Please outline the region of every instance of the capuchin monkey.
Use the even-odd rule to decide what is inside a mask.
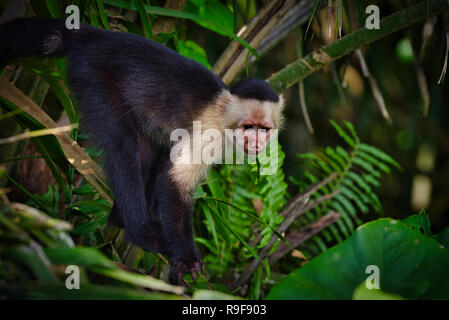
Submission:
[[[202,130],[213,128],[223,133],[227,129],[237,129],[245,132],[259,130],[264,135],[248,135],[242,147],[246,153],[260,153],[264,148],[272,130],[280,127],[282,119],[283,99],[263,80],[253,79],[243,80],[228,90],[220,78],[201,65],[160,44],[133,34],[107,31],[83,24],[79,29],[67,29],[63,20],[32,18],[18,18],[0,25],[0,67],[19,57],[67,57],[67,75],[69,83],[81,110],[82,123],[98,147],[104,149],[105,172],[116,199],[107,222],[125,228],[126,240],[139,246],[147,251],[168,254],[172,265],[169,276],[170,283],[181,284],[184,273],[191,273],[195,281],[197,272],[201,272],[201,258],[193,242],[191,194],[198,182],[204,177],[208,165],[171,161],[170,151],[177,141],[170,141],[170,134],[174,129],[183,128],[192,133],[193,121],[201,121]]]

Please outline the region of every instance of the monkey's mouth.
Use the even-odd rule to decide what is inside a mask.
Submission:
[[[267,143],[270,137],[270,132],[273,128],[273,124],[266,122],[246,121],[239,124],[239,128],[243,131],[244,139],[244,143],[243,145],[245,154],[258,154],[264,151],[267,145]]]

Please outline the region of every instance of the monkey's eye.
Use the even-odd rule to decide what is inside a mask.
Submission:
[[[254,129],[254,126],[252,125],[247,124],[245,125],[244,126],[244,130],[250,130]]]

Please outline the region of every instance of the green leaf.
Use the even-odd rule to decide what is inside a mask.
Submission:
[[[419,214],[415,214],[401,221],[406,224],[413,229],[418,231],[428,236],[432,237],[445,247],[449,249],[449,228],[445,228],[439,233],[434,236],[431,232],[431,227],[429,218],[423,209]]]
[[[361,143],[359,146],[360,150],[364,151],[365,152],[370,153],[383,161],[391,164],[394,166],[398,169],[402,171],[402,168],[398,162],[397,162],[390,156],[381,150],[373,146],[365,144],[366,143]]]
[[[372,274],[364,272],[369,265],[376,265],[379,269],[380,289],[385,292],[401,296],[407,299],[449,299],[449,251],[440,245],[437,241],[410,228],[402,222],[388,218],[384,218],[366,224],[358,228],[350,238],[321,254],[283,279],[279,284],[275,285],[266,298],[271,299],[352,299],[354,290]]]
[[[45,248],[44,250],[47,255],[53,264],[74,265],[92,267],[96,267],[113,268],[116,266],[95,248],[85,247],[78,246],[73,248]]]
[[[150,39],[159,43],[163,44],[167,43],[170,39],[178,35],[180,30],[175,30],[175,31],[168,33],[164,32],[160,32],[152,36]]]
[[[217,215],[217,218],[222,222],[224,227],[227,229],[245,246],[253,257],[260,260],[260,258],[254,248],[249,245],[239,234],[232,229],[230,225],[226,224],[221,217]]]
[[[50,13],[52,18],[61,18],[60,15],[60,13],[59,4],[57,0],[45,0],[45,2]]]
[[[109,214],[107,213],[102,213],[93,219],[82,224],[75,228],[71,233],[76,235],[85,234],[93,232],[97,230],[102,226],[106,224]]]
[[[80,201],[71,205],[67,208],[73,208],[78,207],[84,212],[88,213],[101,211],[110,212],[111,208],[111,206],[103,200],[83,200],[85,201]]]
[[[379,169],[388,174],[391,172],[390,168],[382,162],[378,160],[366,153],[360,151],[356,151],[356,156],[360,158],[360,160],[368,162],[378,167]]]
[[[326,154],[337,162],[338,162],[341,168],[344,169],[346,166],[345,160],[333,149],[331,147],[327,147],[326,150]]]
[[[355,145],[355,141],[339,126],[338,125],[335,121],[331,119],[330,122],[330,123],[334,128],[336,130],[340,137],[342,137],[347,144],[352,147],[356,146]]]
[[[442,244],[445,248],[449,249],[449,228],[446,228],[444,229],[434,237],[438,242]]]
[[[195,11],[190,11],[191,13],[196,14],[202,18],[213,22],[213,31],[222,34],[224,30],[227,33],[234,33],[234,18],[233,14],[224,4],[217,0],[207,0],[209,1],[201,0],[190,1],[195,4]],[[201,21],[197,23],[205,28],[209,28],[209,24]],[[193,6],[186,6],[185,11],[189,10]]]
[[[360,141],[358,135],[357,135],[353,125],[349,122],[348,121],[344,121],[344,123],[347,128],[351,134],[353,138],[357,145],[358,143],[359,145]]]
[[[355,194],[352,190],[341,185],[339,188],[342,194],[349,199],[353,200],[356,204],[359,209],[364,213],[366,213],[369,211],[368,207],[364,204],[357,194]]]
[[[373,175],[369,174],[363,174],[363,179],[368,183],[376,187],[379,187],[380,185],[380,183]]]
[[[205,52],[203,48],[193,41],[189,40],[185,41],[179,40],[177,42],[177,51],[182,55],[188,58],[190,58],[201,64],[205,66],[206,68],[211,69],[211,66],[208,61],[206,52]]]
[[[205,216],[211,233],[213,237],[214,242],[217,249],[219,246],[218,237],[211,211],[207,205],[202,200],[200,204],[200,205]]]
[[[337,146],[336,150],[337,154],[341,156],[346,162],[349,162],[350,161],[350,157],[346,150],[341,147],[342,146]]]
[[[79,195],[90,195],[95,193],[95,192],[92,186],[87,184],[85,185],[80,187],[73,190],[73,193]]]
[[[312,22],[316,12],[317,12],[317,9],[319,2],[321,6],[321,0],[315,0],[314,7],[310,17],[308,23],[305,34],[304,33],[304,38],[306,38],[307,34]]]
[[[216,22],[208,17],[204,18],[198,15],[187,12],[175,10],[152,6],[144,5],[145,11],[151,14],[171,17],[191,20],[197,23],[202,25],[202,26],[220,34],[230,37],[238,42],[246,48],[254,55],[258,57],[257,51],[253,48],[244,40],[233,32],[230,32],[221,26],[216,24]],[[133,10],[138,11],[134,3],[122,0],[107,0],[103,2],[106,4],[124,9]]]
[[[102,0],[96,0],[97,5],[98,9],[98,12],[102,23],[105,29],[110,30],[109,23],[107,19],[107,16],[104,9],[104,5]]]
[[[143,0],[133,0],[133,3],[139,14],[140,19],[142,22],[143,27],[145,32],[145,36],[150,39],[152,35],[152,31],[151,22],[144,7],[144,3]]]
[[[380,177],[381,175],[370,163],[365,161],[360,158],[354,158],[353,161],[354,164],[359,166],[369,173],[375,176],[376,177]]]
[[[431,226],[430,221],[428,216],[423,209],[419,214],[415,214],[408,217],[402,220],[402,222],[412,228],[428,236],[432,236],[431,230]]]

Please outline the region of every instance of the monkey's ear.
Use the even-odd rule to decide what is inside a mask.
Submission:
[[[232,100],[232,95],[228,90],[224,89],[225,90],[222,90],[217,98],[215,105],[216,107],[217,113],[221,116],[223,116],[226,112]]]

